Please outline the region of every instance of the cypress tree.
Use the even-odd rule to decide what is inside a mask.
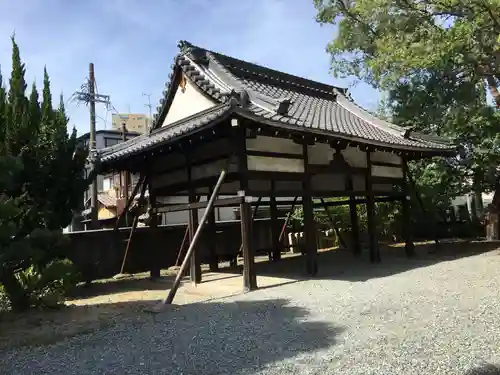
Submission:
[[[0,280],[14,308],[21,309],[29,307],[29,296],[17,279],[16,273],[35,265],[39,270],[61,254],[60,242],[63,228],[71,222],[73,210],[79,207],[84,192],[88,185],[84,179],[85,153],[77,149],[75,129],[69,136],[67,129],[68,119],[66,115],[62,95],[59,108],[53,109],[48,72],[44,69],[44,82],[41,104],[35,83],[26,98],[25,67],[21,60],[18,46],[12,37],[12,70],[8,93],[3,89],[0,75],[0,165],[16,165],[7,184],[1,180],[9,172],[9,168],[2,168],[4,175],[0,176],[0,249]]]
[[[3,82],[3,78],[1,72],[1,67],[0,70],[0,156],[4,150],[5,143],[6,121],[6,91]]]

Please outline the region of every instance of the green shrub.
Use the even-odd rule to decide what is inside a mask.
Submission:
[[[38,307],[46,307],[53,308],[58,306],[64,302],[65,297],[76,285],[80,280],[80,276],[71,261],[66,258],[61,260],[54,260],[43,266],[31,266],[26,270],[17,274],[21,284],[29,296],[31,306]]]

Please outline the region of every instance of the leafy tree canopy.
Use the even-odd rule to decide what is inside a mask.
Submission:
[[[449,137],[462,146],[463,151],[459,158],[414,164],[412,170],[418,174],[417,182],[427,188],[433,183],[445,189],[450,198],[470,188],[479,193],[485,189],[498,189],[498,165],[500,160],[499,113],[488,103],[486,92],[490,92],[497,105],[500,106],[500,97],[497,87],[500,75],[500,0],[314,0],[318,23],[338,25],[338,32],[334,40],[326,47],[332,58],[332,71],[337,76],[354,76],[387,93],[384,112],[389,114],[394,123]]]

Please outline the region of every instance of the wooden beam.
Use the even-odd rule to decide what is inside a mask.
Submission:
[[[202,218],[198,225],[183,262],[179,270],[173,285],[169,292],[168,296],[163,302],[166,304],[171,304],[179,287],[182,276],[186,270],[191,257],[201,233],[208,216],[214,207],[213,205],[226,176],[226,171],[224,168],[221,172],[218,180],[214,188],[211,196]]]
[[[272,251],[270,254],[273,262],[279,261],[281,258],[281,243],[279,239],[280,235],[280,232],[278,218],[278,211],[276,198],[274,194],[275,190],[275,181],[271,179],[271,185],[270,208],[271,229],[272,243]]]
[[[168,205],[164,205],[160,206],[155,210],[159,213],[166,213],[199,209],[207,207],[208,202],[199,202],[193,201],[193,202],[182,204]],[[227,207],[236,206],[241,203],[241,197],[232,197],[228,198],[217,199],[214,203],[214,207]]]
[[[206,231],[207,231],[207,244],[209,255],[209,270],[212,272],[217,272],[219,268],[218,258],[217,251],[217,227],[215,215],[215,210],[213,210],[208,214],[208,219]],[[208,202],[209,197],[212,192],[206,197]]]
[[[161,259],[160,244],[156,241],[150,241],[153,245],[153,249],[148,250],[153,252],[153,256],[151,257],[150,274],[150,278],[153,279],[160,278],[161,268]],[[157,213],[153,210],[156,204],[156,196],[153,189],[150,180],[148,189],[149,195],[149,201],[150,205],[149,210],[149,225],[152,230],[151,236],[158,235],[157,231],[158,221],[158,217]]]
[[[361,247],[359,225],[359,220],[357,212],[357,206],[358,202],[355,196],[349,196],[349,207],[351,230],[351,239],[353,247],[352,251],[355,257],[361,255]],[[346,181],[346,189],[351,191],[354,190],[353,177],[349,167],[348,175]]]
[[[373,194],[367,195],[367,202],[366,206],[367,212],[368,232],[369,238],[370,261],[374,263],[380,262],[380,255],[378,241],[377,236],[377,232],[375,210],[375,203]],[[366,191],[372,191],[371,161],[370,155],[370,151],[366,151],[367,159],[367,168],[365,180],[366,184]]]
[[[201,269],[201,261],[199,251],[199,247],[195,247],[193,251],[191,256],[190,269],[190,279],[192,283],[197,284],[201,283],[202,276]],[[198,207],[191,207],[188,212],[188,217],[189,239],[192,244],[196,229],[198,226]],[[188,195],[189,202],[196,206],[196,199],[197,199],[195,191],[191,184],[192,178],[192,172],[190,155],[188,152],[186,155],[186,160],[188,176]]]
[[[243,276],[244,284],[243,286],[244,292],[248,292],[257,289],[257,285],[255,265],[254,261],[255,251],[252,236],[252,217],[251,209],[249,203],[243,200],[240,206],[241,228],[243,260]]]
[[[407,257],[411,257],[415,256],[415,247],[413,241],[412,230],[410,197],[408,191],[408,183],[403,184],[403,190],[404,196],[402,200],[403,225],[403,229],[405,244],[405,249]],[[403,170],[405,181],[408,174],[408,167],[405,162],[403,165]]]
[[[309,170],[308,143],[304,141],[303,146],[305,177],[303,183],[303,196],[302,200],[304,215],[304,227],[306,247],[306,270],[309,275],[314,276],[318,273],[317,255],[316,232],[313,211],[311,188],[311,176]]]

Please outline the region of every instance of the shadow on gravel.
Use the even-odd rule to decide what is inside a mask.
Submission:
[[[329,347],[335,344],[337,335],[343,331],[341,327],[318,321],[307,321],[308,311],[302,308],[290,305],[286,299],[200,303],[170,307],[163,313],[153,315],[140,311],[134,320],[122,320],[120,327],[93,333],[51,346],[40,348],[32,348],[23,352],[9,353],[3,358],[4,371],[12,375],[30,373],[93,374],[150,373],[181,374],[235,374],[252,373],[276,362]],[[133,307],[136,302],[119,304],[121,309]]]
[[[323,251],[318,254],[319,273],[314,279],[333,280],[362,281],[389,276],[418,268],[430,266],[438,263],[481,254],[500,248],[500,242],[468,241],[442,241],[438,249],[434,244],[424,244],[416,246],[416,256],[412,258],[406,257],[404,247],[397,247],[380,244],[381,262],[376,264],[370,263],[367,248],[360,257],[356,257],[348,250],[337,250]],[[299,255],[285,258],[275,263],[266,261],[256,263],[257,276],[269,276],[289,278],[297,281],[311,279],[306,274],[305,257]],[[233,273],[235,270],[221,269],[221,272]]]
[[[175,275],[162,276],[160,280],[153,281],[146,277],[138,278],[133,273],[126,278],[114,280],[112,279],[106,279],[99,282],[94,282],[90,285],[82,284],[79,285],[67,296],[73,298],[85,298],[129,292],[148,290],[165,290],[170,288],[175,278]]]
[[[466,371],[464,375],[500,375],[500,367],[496,365],[490,364],[486,364],[486,365],[475,367],[467,371]]]

